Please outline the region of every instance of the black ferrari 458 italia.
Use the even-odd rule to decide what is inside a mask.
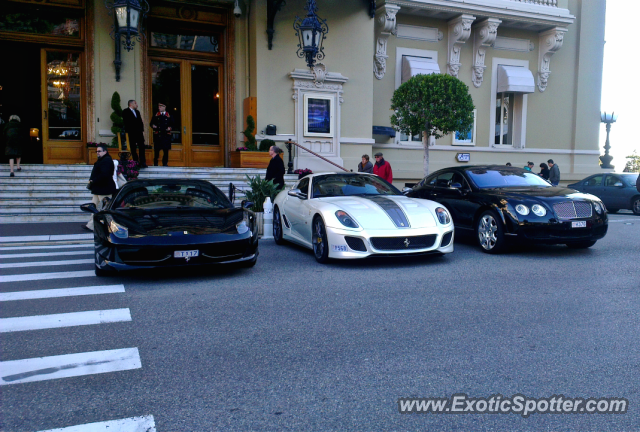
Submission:
[[[246,208],[235,208],[230,200],[217,188],[207,181],[199,180],[156,179],[152,180],[136,180],[127,183],[112,200],[108,202],[102,211],[97,211],[94,203],[81,205],[83,211],[94,213],[95,269],[97,276],[106,276],[117,270],[198,265],[214,265],[231,264],[248,267],[255,265],[258,254],[258,239],[254,214]]]
[[[509,242],[552,244],[564,244],[572,248],[589,248],[607,234],[608,222],[606,210],[600,199],[592,195],[561,187],[554,187],[535,173],[519,168],[500,165],[448,167],[429,175],[412,189],[406,189],[405,194],[410,197],[429,199],[443,204],[451,213],[457,233],[472,232],[483,252],[496,253],[503,251]]]

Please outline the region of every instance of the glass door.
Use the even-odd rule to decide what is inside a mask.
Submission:
[[[182,131],[183,117],[183,102],[181,97],[183,93],[182,88],[181,72],[182,66],[180,61],[158,60],[151,60],[151,67],[152,105],[149,111],[151,117],[158,112],[158,103],[162,103],[166,105],[166,109],[173,121],[172,134],[171,149],[169,153],[169,166],[188,166],[185,156]],[[150,132],[149,137],[153,146],[153,134]],[[147,162],[153,161],[153,152]]]

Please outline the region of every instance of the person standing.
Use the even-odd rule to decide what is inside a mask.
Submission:
[[[373,164],[370,162],[369,157],[366,153],[362,157],[362,161],[358,165],[358,172],[361,172],[373,174]]]
[[[529,161],[526,166],[525,166],[522,168],[529,171],[532,172],[534,165],[534,163],[530,161]]]
[[[547,164],[543,162],[540,165],[541,170],[539,174],[543,179],[548,180],[549,180],[549,176],[550,172],[549,168]]]
[[[166,105],[162,103],[158,103],[158,111],[154,116],[150,124],[153,129],[154,153],[154,166],[158,166],[159,153],[162,149],[163,152],[162,165],[166,167],[168,164],[168,155],[171,148],[173,120],[166,110]]]
[[[25,145],[26,137],[26,131],[21,127],[20,118],[16,115],[11,115],[8,122],[3,129],[3,135],[5,147],[5,156],[9,156],[10,168],[10,177],[14,177],[14,158],[17,163],[17,171],[21,171],[20,165],[23,146]]]
[[[123,109],[122,114],[124,125],[124,131],[128,134],[130,150],[134,161],[139,162],[139,168],[147,168],[145,151],[144,126],[138,107],[136,100],[129,100],[127,108]],[[139,157],[137,151],[137,150],[141,151]]]
[[[284,163],[280,155],[284,151],[275,145],[270,147],[269,152],[271,159],[267,168],[265,180],[273,180],[274,184],[279,185],[278,189],[284,188],[284,178],[285,170]]]
[[[383,157],[383,153],[379,152],[375,154],[376,163],[373,168],[373,174],[377,175],[388,182],[392,184],[393,177],[392,173],[392,169],[389,163],[385,161]]]
[[[98,211],[102,210],[104,198],[111,198],[113,194],[117,191],[116,184],[114,181],[114,163],[111,157],[108,153],[106,145],[100,143],[96,148],[98,160],[94,163],[89,182],[87,187],[93,195],[92,201],[95,205]],[[85,227],[93,232],[93,216]]]
[[[549,179],[548,179],[553,186],[558,186],[560,179],[560,171],[558,165],[554,163],[555,162],[551,159],[550,158],[547,162],[550,169],[549,172]]]

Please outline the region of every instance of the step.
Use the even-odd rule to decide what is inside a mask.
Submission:
[[[87,223],[89,220],[89,214],[81,212],[81,213],[66,214],[62,216],[58,214],[24,214],[8,215],[0,214],[0,224],[34,223],[44,222],[49,223],[74,222]]]

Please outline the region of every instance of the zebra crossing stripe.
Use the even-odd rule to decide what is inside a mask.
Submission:
[[[154,419],[152,415],[135,417],[124,419],[93,423],[62,428],[45,430],[39,432],[156,432],[155,423]]]
[[[11,251],[16,250],[20,251],[27,250],[39,250],[56,249],[79,248],[93,248],[95,243],[88,243],[86,244],[71,244],[55,245],[33,246],[18,246],[0,247],[0,251]]]
[[[119,309],[90,311],[43,315],[6,318],[0,319],[0,333],[4,333],[46,329],[100,324],[131,321],[130,309],[126,308]]]
[[[0,385],[9,385],[64,378],[137,369],[142,367],[138,349],[134,348],[119,349],[71,354],[0,362]]]
[[[92,255],[94,251],[73,251],[57,252],[53,252],[35,253],[13,254],[0,254],[0,259],[26,258],[44,257],[59,256],[85,255]]]
[[[4,293],[0,293],[0,301],[10,301],[64,297],[101,294],[120,293],[125,292],[124,285],[120,284],[118,285],[109,285],[82,287],[55,289],[39,290],[21,291]]]
[[[57,261],[49,261],[25,262],[10,263],[0,264],[0,269],[5,268],[17,268],[32,267],[55,266],[75,265],[80,264],[91,264],[95,262],[93,258],[91,259],[65,260]]]
[[[40,280],[57,279],[73,278],[82,277],[95,277],[95,272],[92,270],[88,271],[80,271],[64,272],[42,273],[38,273],[18,275],[0,276],[0,283],[16,282]]]

